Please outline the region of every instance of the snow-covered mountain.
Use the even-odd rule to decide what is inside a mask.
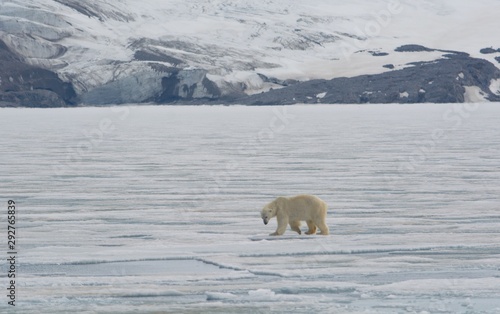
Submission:
[[[482,0],[473,2],[464,0],[358,0],[354,1],[328,0],[284,0],[248,1],[226,0],[163,1],[107,0],[98,1],[78,0],[1,0],[0,6],[0,57],[0,102],[26,105],[35,103],[52,91],[58,95],[43,101],[46,106],[57,96],[65,104],[102,104],[136,102],[165,102],[196,99],[256,103],[280,103],[277,88],[294,95],[287,103],[296,101],[389,102],[500,100],[500,45],[496,31],[500,26],[497,14],[500,10],[500,0]],[[358,78],[372,75],[369,80],[388,80],[386,85],[394,85],[391,90],[362,90],[366,80],[350,80],[338,86],[338,77]],[[49,71],[57,73],[60,82],[52,78],[54,85],[71,84],[72,90],[66,86],[63,93],[36,82],[45,81]],[[428,87],[435,94],[449,87],[456,90],[454,97],[421,97]],[[431,73],[415,70],[420,66],[431,64],[443,70]],[[349,97],[336,97],[333,88],[356,91]],[[324,85],[315,89],[302,83],[312,79]],[[273,89],[265,102],[255,99]],[[408,81],[399,86],[396,82],[409,75]],[[412,82],[418,82],[418,86],[405,86]],[[393,82],[392,73],[396,73],[397,81]],[[369,96],[378,93],[379,98]]]

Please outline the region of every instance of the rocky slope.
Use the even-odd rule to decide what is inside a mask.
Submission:
[[[500,70],[488,61],[481,59],[472,58],[467,54],[455,52],[450,52],[442,59],[430,62],[417,62],[406,68],[372,75],[363,75],[350,78],[337,78],[330,80],[313,80],[288,87],[248,97],[240,102],[251,105],[264,105],[304,103],[347,103],[351,104],[372,103],[455,103],[483,101],[500,101],[500,93],[497,85],[500,80]],[[406,47],[400,47],[399,52],[406,51]],[[420,47],[428,51],[435,51],[424,47]]]
[[[500,93],[499,51],[494,31],[500,24],[495,14],[500,8],[500,1],[486,0],[473,5],[467,0],[455,1],[366,0],[349,3],[339,0],[316,0],[307,3],[297,0],[242,1],[222,0],[167,1],[151,0],[140,2],[130,0],[110,1],[42,0],[36,1],[2,0],[0,7],[0,106],[55,106],[98,105],[151,102],[158,103],[238,103],[251,104],[332,103],[386,103],[498,101]]]
[[[0,106],[44,107],[54,107],[71,106],[76,104],[76,94],[71,83],[64,82],[59,78],[57,74],[51,71],[24,63],[21,59],[11,52],[4,42],[0,40]]]

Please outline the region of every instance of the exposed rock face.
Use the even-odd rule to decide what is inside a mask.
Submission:
[[[449,54],[446,58],[431,62],[421,62],[407,68],[374,75],[366,75],[350,78],[337,78],[330,80],[314,80],[297,84],[292,86],[245,98],[240,102],[251,105],[269,105],[303,103],[421,103],[425,102],[440,103],[452,103],[463,102],[467,87],[472,86],[480,88],[485,98],[491,101],[500,101],[500,97],[488,89],[492,81],[500,78],[500,70],[486,60],[472,58],[463,53]]]
[[[500,48],[496,49],[494,49],[490,47],[486,48],[484,48],[480,50],[480,53],[485,54],[492,54],[500,52]]]
[[[219,98],[221,94],[219,88],[211,81],[206,76],[207,72],[201,69],[185,70],[174,68],[170,68],[157,64],[152,63],[149,67],[138,67],[131,71],[126,71],[134,67],[127,64],[121,65],[125,68],[120,76],[105,84],[94,88],[86,92],[82,93],[81,99],[84,104],[101,105],[112,104],[135,103],[151,102],[162,103],[168,103],[176,101],[191,101],[197,99],[202,99],[209,100]]]
[[[182,70],[171,74],[171,76],[162,78],[162,93],[154,100],[159,103],[166,103],[174,101],[182,100],[205,99],[210,100],[217,99],[222,95],[216,84],[209,80],[206,76],[206,71],[202,70]]]
[[[185,70],[181,68],[169,67],[154,61],[163,62],[170,62],[176,65],[181,64],[182,61],[169,56],[138,50],[135,55],[137,62],[111,64],[102,66],[103,73],[112,72],[111,79],[101,84],[92,84],[80,82],[81,78],[67,76],[67,80],[75,79],[74,83],[83,85],[78,96],[71,82],[63,82],[56,73],[40,67],[26,63],[23,57],[12,52],[6,44],[0,40],[0,106],[45,107],[54,107],[71,106],[81,103],[85,105],[98,105],[151,102],[165,103],[176,101],[199,99],[215,99],[221,96],[220,88],[206,77],[207,71],[201,69]],[[37,48],[36,57],[44,57],[51,58],[64,52],[65,48],[59,45],[46,44],[43,49],[39,49],[42,44],[36,42]],[[23,51],[31,46],[26,44],[29,39],[16,38],[10,42]]]
[[[0,105],[5,106],[40,107],[52,107],[71,106],[76,104],[76,94],[71,84],[62,81],[54,72],[34,66],[26,64],[18,57],[8,49],[4,42],[0,40]]]

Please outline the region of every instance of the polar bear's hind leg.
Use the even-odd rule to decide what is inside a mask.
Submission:
[[[308,235],[317,233],[316,232],[316,226],[312,220],[307,220],[306,222],[309,229],[306,233]]]
[[[325,222],[322,221],[317,223],[318,227],[321,231],[320,235],[329,235],[329,229],[327,225],[326,226]]]

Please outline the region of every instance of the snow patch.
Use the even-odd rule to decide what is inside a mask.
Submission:
[[[259,289],[255,290],[252,290],[248,292],[249,296],[256,299],[260,299],[271,300],[275,299],[276,294],[275,293],[275,292],[269,289]]]
[[[239,298],[234,294],[230,293],[218,292],[208,292],[206,293],[207,299],[207,301],[222,301],[233,300]]]
[[[248,71],[235,71],[223,76],[219,75],[207,74],[207,78],[214,82],[219,86],[225,86],[227,85],[233,88],[241,89],[241,90],[250,95],[268,91],[272,88],[276,89],[278,88],[282,88],[282,86],[264,81],[257,73]]]
[[[405,91],[405,92],[400,93],[399,96],[401,98],[407,98],[409,97],[409,93]]]
[[[320,93],[316,95],[316,98],[321,99],[325,97],[327,93],[328,92],[322,92],[324,93]]]
[[[476,86],[464,86],[465,90],[464,97],[464,102],[468,103],[487,102],[488,100],[486,97],[487,95],[480,87]]]
[[[489,88],[492,93],[500,96],[500,79],[495,79],[497,80],[491,80],[491,82]]]

